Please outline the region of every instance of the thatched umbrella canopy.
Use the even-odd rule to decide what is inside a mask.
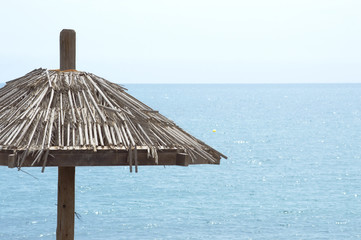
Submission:
[[[176,164],[175,158],[170,158],[168,153],[166,158],[162,157],[163,153],[174,152],[174,157],[179,153],[188,154],[190,164],[204,163],[217,164],[223,155],[199,140],[184,131],[173,122],[127,93],[125,88],[90,73],[72,70],[67,71],[36,69],[22,77],[8,82],[0,91],[0,136],[1,164],[8,165],[8,159],[6,155],[15,154],[14,161],[15,167],[30,166],[64,166],[70,163],[62,163],[56,156],[66,154],[77,154],[77,152],[100,155],[109,151],[117,154],[131,150],[146,153],[145,157],[136,156],[139,159],[126,159],[129,163],[120,159],[116,162],[108,162],[101,158],[96,159],[99,163],[77,159],[80,165],[115,165],[134,164],[145,165],[154,164],[167,165]]]
[[[23,167],[42,166],[42,172],[46,166],[59,166],[59,172],[58,215],[64,214],[62,209],[69,205],[70,200],[74,197],[74,175],[76,166],[104,166],[129,165],[131,172],[134,165],[138,171],[138,165],[181,165],[186,166],[190,164],[219,164],[221,157],[227,158],[217,151],[183,130],[173,122],[127,93],[126,89],[103,78],[91,73],[75,70],[75,32],[71,30],[63,30],[61,37],[61,70],[36,69],[24,76],[8,82],[0,91],[0,165],[19,168]],[[75,215],[71,215],[67,220],[58,220],[58,230]],[[64,237],[57,236],[58,239],[66,239],[73,230]],[[68,210],[74,213],[74,205]],[[70,199],[61,199],[65,198],[70,194]],[[63,187],[65,192],[61,193]]]

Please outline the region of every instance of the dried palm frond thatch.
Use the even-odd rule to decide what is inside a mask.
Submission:
[[[90,73],[78,71],[64,71],[41,69],[36,69],[22,77],[8,82],[0,91],[0,150],[14,150],[23,152],[21,157],[23,161],[29,154],[35,154],[34,163],[46,158],[50,150],[90,150],[95,151],[107,149],[118,149],[147,148],[150,157],[157,159],[157,152],[163,149],[180,149],[189,155],[191,159],[195,159],[199,156],[212,162],[217,162],[223,155],[186,132],[162,115],[128,94],[123,87]]]

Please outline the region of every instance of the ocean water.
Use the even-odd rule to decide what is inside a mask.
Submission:
[[[181,127],[228,156],[228,160],[222,160],[220,165],[202,165],[186,167],[140,167],[139,173],[129,173],[128,167],[77,167],[76,172],[76,211],[80,217],[76,220],[75,239],[221,239],[360,239],[361,232],[361,84],[300,84],[296,85],[125,85],[131,94],[176,122]],[[47,168],[42,175],[40,168],[25,168],[26,173],[0,166],[0,239],[55,239],[57,192],[57,168]]]

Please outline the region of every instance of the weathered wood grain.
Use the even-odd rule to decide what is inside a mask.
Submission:
[[[50,150],[47,158],[46,167],[96,166],[129,166],[128,157],[128,150],[99,150],[95,152],[87,150],[74,150],[70,151],[62,150]],[[164,150],[158,152],[158,164],[155,158],[149,157],[146,149],[137,149],[136,154],[134,150],[134,165],[136,159],[136,166],[165,165],[175,165],[186,166],[190,164],[220,164],[219,158],[216,162],[212,162],[197,155],[193,162],[188,155],[177,153],[177,150]],[[38,162],[31,166],[36,156],[29,154],[22,165],[22,167],[43,167],[43,162]],[[8,166],[9,162],[9,155],[13,154],[12,150],[5,152],[0,152],[0,165]],[[21,150],[16,156],[21,156],[22,152]],[[18,167],[18,161],[15,161],[15,167]]]
[[[74,240],[74,224],[75,202],[75,167],[58,167],[58,196],[57,219],[56,240]]]
[[[76,34],[74,30],[66,29],[65,29],[61,31],[60,36],[60,70],[63,70],[76,69]]]

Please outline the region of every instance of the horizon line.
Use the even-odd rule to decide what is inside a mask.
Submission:
[[[136,84],[149,85],[158,85],[162,84],[167,85],[175,85],[179,84],[190,85],[292,85],[313,84],[317,85],[328,84],[335,84],[333,85],[342,84],[361,84],[361,82],[268,82],[270,83],[264,82],[253,82],[255,83],[249,82],[240,82],[242,83],[234,82],[227,82],[223,83],[217,82],[126,82],[122,83],[118,82],[113,82],[113,83],[122,85],[131,84],[138,85]],[[0,82],[0,84],[6,85],[6,82]]]

